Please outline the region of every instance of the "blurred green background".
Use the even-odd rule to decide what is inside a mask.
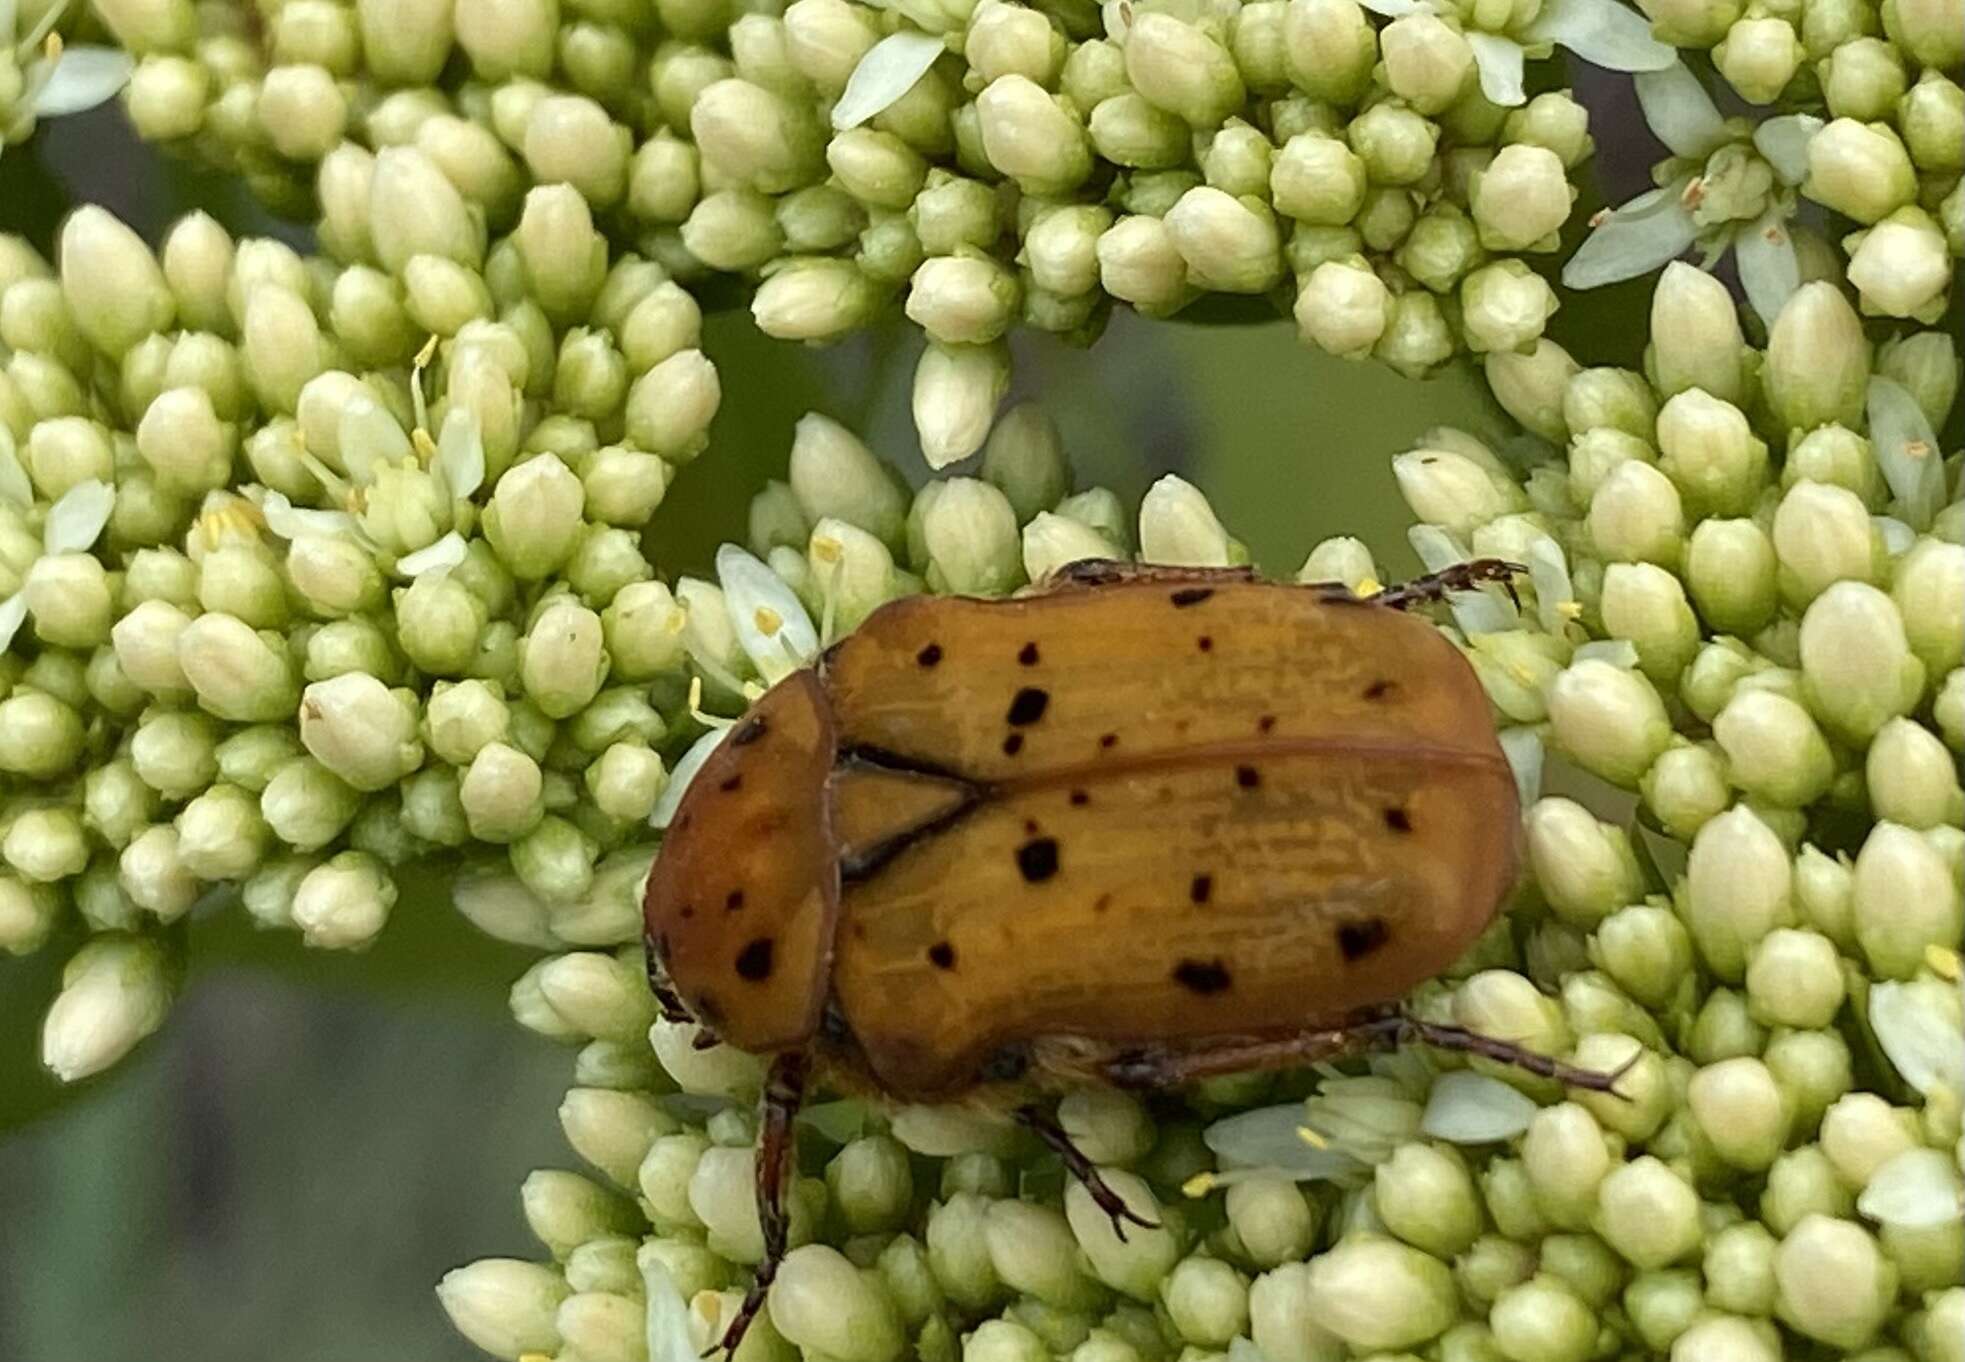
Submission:
[[[480,937],[450,910],[440,869],[406,891],[379,946],[362,957],[304,951],[293,937],[255,934],[240,912],[212,903],[187,925],[192,977],[166,1030],[106,1078],[60,1093],[37,1065],[38,1019],[70,942],[0,966],[0,1357],[13,1362],[345,1362],[352,1359],[467,1359],[478,1354],[450,1332],[430,1290],[445,1269],[484,1255],[536,1255],[518,1212],[517,1184],[535,1166],[573,1166],[554,1115],[572,1058],[509,1021],[504,996],[529,957]],[[1414,570],[1388,459],[1437,422],[1499,435],[1505,423],[1469,367],[1417,384],[1375,365],[1331,361],[1297,344],[1290,324],[1146,324],[1121,313],[1095,349],[1076,352],[1040,337],[1019,341],[1015,397],[1043,401],[1061,425],[1083,485],[1108,484],[1129,501],[1170,470],[1197,483],[1267,571],[1292,574],[1318,538],[1342,532],[1365,537],[1394,576]],[[709,452],[683,475],[662,511],[663,572],[702,571],[720,538],[742,539],[749,494],[784,470],[794,420],[814,407],[846,421],[914,477],[925,477],[907,405],[918,338],[897,327],[824,352],[762,339],[741,310],[713,318],[707,340],[726,393]],[[57,122],[0,160],[0,230],[26,233],[45,249],[72,203],[102,202],[154,239],[174,216],[202,206],[240,233],[276,233],[304,247],[306,232],[265,218],[236,185],[164,161],[133,142],[115,109]],[[1588,362],[1636,362],[1649,286],[1641,282],[1567,302],[1554,334]],[[1652,149],[1623,88],[1580,91],[1629,145],[1598,158],[1616,201],[1641,187]]]

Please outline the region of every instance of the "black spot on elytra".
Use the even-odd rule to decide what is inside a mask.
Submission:
[[[683,921],[693,920],[695,914],[695,908],[691,905],[683,905],[679,911],[679,916]]]
[[[1235,767],[1235,777],[1237,785],[1244,789],[1254,789],[1260,784],[1260,774],[1254,766],[1243,764]]]
[[[943,651],[939,644],[930,642],[917,653],[917,662],[921,667],[928,668],[934,667],[942,660]]]
[[[1277,722],[1276,716],[1272,714],[1264,714],[1258,720],[1257,726],[1259,732],[1267,734],[1273,730]]]
[[[1101,893],[1093,903],[1092,910],[1095,914],[1103,914],[1110,909],[1112,901],[1112,895],[1108,893]]]
[[[732,746],[745,746],[755,742],[765,735],[767,724],[763,716],[754,716],[739,724],[732,732],[729,740]]]
[[[724,906],[725,912],[736,912],[741,910],[745,903],[745,892],[741,889],[733,889],[726,896]]]
[[[1006,721],[1013,726],[1026,726],[1039,722],[1048,707],[1048,692],[1038,687],[1024,687],[1015,694],[1006,714]]]
[[[1019,651],[1017,657],[1018,662],[1024,666],[1033,666],[1038,663],[1040,655],[1038,645],[1032,641],[1025,643]]]
[[[952,970],[955,966],[956,955],[952,944],[946,941],[940,941],[931,946],[927,952],[927,957],[932,965],[941,970]]]
[[[1109,732],[1102,735],[1099,740],[1099,744],[1102,749],[1109,749],[1116,746],[1119,740],[1116,732]]]
[[[1386,827],[1398,832],[1405,833],[1412,831],[1412,823],[1410,817],[1405,809],[1401,807],[1390,807],[1385,810],[1383,816]]]
[[[1198,874],[1191,879],[1189,892],[1191,901],[1196,904],[1205,904],[1211,899],[1213,884],[1212,876],[1208,874]]]
[[[1197,639],[1197,647],[1201,652],[1206,653],[1211,652],[1214,646],[1214,642],[1211,636],[1203,635]]]
[[[1073,789],[1069,795],[1069,803],[1073,806],[1081,807],[1090,803],[1090,797],[1087,791],[1080,789]]]
[[[735,792],[742,786],[742,774],[734,774],[722,781],[719,787],[722,792]]]
[[[1207,961],[1185,959],[1178,963],[1170,975],[1174,981],[1196,994],[1206,996],[1226,991],[1231,985],[1231,977],[1224,964],[1218,959]]]
[[[1023,827],[1024,831],[1027,836],[1036,836],[1039,831],[1039,825],[1035,819],[1026,819],[1023,823]]]
[[[739,952],[735,961],[736,972],[743,979],[750,982],[762,982],[769,978],[773,969],[774,943],[772,938],[755,938]]]
[[[1214,593],[1213,588],[1201,587],[1189,587],[1176,590],[1171,593],[1170,599],[1175,608],[1184,608],[1199,604],[1209,599]]]
[[[1005,755],[1012,756],[1017,755],[1023,747],[1024,739],[1021,733],[1011,733],[1003,740],[1002,749]]]
[[[1380,700],[1388,697],[1398,688],[1396,681],[1381,678],[1374,681],[1364,689],[1362,693],[1364,700]]]
[[[1355,961],[1382,947],[1389,939],[1389,928],[1383,919],[1374,917],[1360,922],[1341,923],[1336,930],[1336,940],[1343,957],[1348,961]]]
[[[1056,874],[1059,864],[1058,845],[1055,838],[1039,837],[1024,843],[1015,854],[1020,873],[1026,882],[1037,883],[1047,880]]]

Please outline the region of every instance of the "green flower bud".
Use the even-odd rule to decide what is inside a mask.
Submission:
[[[1009,499],[1020,523],[1026,523],[1038,513],[1054,506],[1070,491],[1071,470],[1064,457],[1057,427],[1043,408],[1031,402],[1010,408],[996,424],[985,448],[981,470],[982,478],[996,486]]]
[[[1537,1110],[1522,1139],[1522,1156],[1537,1210],[1552,1223],[1578,1229],[1588,1224],[1598,1187],[1611,1167],[1611,1154],[1602,1129],[1588,1110],[1572,1101]]]
[[[1796,1030],[1778,1032],[1764,1049],[1763,1058],[1794,1110],[1793,1129],[1812,1132],[1829,1106],[1853,1087],[1852,1056],[1840,1033],[1832,1030]]]
[[[992,81],[975,99],[983,153],[996,171],[1016,181],[1027,194],[1062,195],[1078,187],[1091,171],[1091,151],[1085,131],[1076,118],[1041,86],[1020,74],[1007,74]]]
[[[575,952],[548,959],[534,978],[543,998],[564,1023],[583,1035],[621,1040],[646,1033],[655,1016],[655,1004],[641,971],[608,954],[597,952]]]
[[[1561,347],[1545,339],[1537,342],[1534,349],[1524,354],[1509,352],[1489,353],[1483,365],[1490,390],[1505,409],[1528,429],[1556,443],[1565,442],[1569,436],[1562,417],[1563,397],[1570,380],[1580,368]]]
[[[1708,821],[1697,834],[1688,859],[1682,909],[1688,927],[1703,959],[1718,977],[1731,983],[1744,977],[1747,954],[1769,931],[1792,923],[1792,866],[1787,852],[1771,829],[1743,805]]]
[[[1714,49],[1714,62],[1720,73],[1740,96],[1753,104],[1766,105],[1778,99],[1799,68],[1804,55],[1803,45],[1794,27],[1786,18],[1756,15],[1737,19]]]
[[[1539,887],[1557,914],[1564,920],[1587,928],[1643,895],[1643,881],[1628,837],[1622,829],[1600,822],[1579,804],[1564,798],[1544,798],[1528,811],[1525,823],[1529,858]]]
[[[957,594],[999,595],[1017,586],[1020,576],[1019,536],[1015,512],[1007,497],[997,488],[979,479],[957,478],[938,484],[921,517],[928,562],[927,575],[933,588]]]
[[[1655,1352],[1667,1352],[1675,1339],[1686,1332],[1705,1309],[1699,1273],[1681,1268],[1642,1273],[1623,1293],[1622,1303],[1640,1340]]]
[[[1312,98],[1350,107],[1369,85],[1378,54],[1377,32],[1356,0],[1290,0],[1284,15],[1283,28],[1285,67],[1291,82]]]
[[[1826,282],[1805,283],[1786,303],[1770,332],[1764,376],[1768,401],[1779,420],[1788,428],[1807,430],[1832,422],[1855,428],[1861,425],[1872,351],[1855,312],[1839,290]]]
[[[1915,198],[1915,171],[1903,144],[1887,125],[1880,123],[1865,124],[1851,117],[1838,117],[1808,140],[1808,180],[1803,188],[1809,197],[1862,223],[1875,223]]]
[[[783,1262],[768,1300],[771,1322],[786,1340],[813,1351],[858,1362],[893,1362],[902,1355],[907,1342],[896,1308],[875,1274],[864,1272],[835,1250],[817,1243],[794,1249]]]
[[[1567,216],[1576,191],[1570,184],[1561,158],[1545,148],[1524,143],[1504,146],[1474,180],[1470,209],[1484,246],[1498,250],[1552,250],[1554,236]]]
[[[752,314],[759,328],[774,338],[793,340],[831,340],[862,325],[880,300],[872,281],[850,260],[812,259],[794,260],[770,275],[757,289],[752,298]]]
[[[1595,1312],[1560,1280],[1549,1275],[1540,1275],[1524,1283],[1508,1288],[1495,1300],[1488,1317],[1495,1343],[1505,1357],[1523,1362],[1582,1362],[1593,1355],[1597,1339]]]
[[[1113,1289],[1139,1300],[1154,1300],[1158,1286],[1181,1256],[1180,1240],[1167,1227],[1166,1214],[1145,1181],[1134,1174],[1104,1166],[1099,1172],[1107,1184],[1135,1214],[1162,1227],[1151,1231],[1129,1226],[1123,1240],[1116,1235],[1108,1214],[1096,1206],[1081,1184],[1072,1181],[1065,1192],[1065,1210],[1070,1229],[1093,1277]]]
[[[1268,198],[1275,149],[1264,132],[1239,119],[1231,119],[1225,126],[1206,139],[1200,162],[1207,184],[1237,197]]]
[[[784,253],[784,234],[777,221],[771,199],[750,188],[732,188],[709,194],[697,202],[680,229],[683,245],[706,266],[728,272],[740,272],[758,268]]]
[[[1383,338],[1393,314],[1393,295],[1378,276],[1360,256],[1319,264],[1304,278],[1298,291],[1294,311],[1300,339],[1336,356],[1359,357],[1369,354]]]
[[[1658,1007],[1670,999],[1686,976],[1692,962],[1690,938],[1676,917],[1663,908],[1645,904],[1636,904],[1617,910],[1598,924],[1590,946],[1591,959],[1622,987],[1648,1006]]]
[[[1882,1097],[1870,1092],[1852,1092],[1838,1099],[1826,1111],[1821,1122],[1819,1156],[1823,1156],[1840,1182],[1850,1190],[1865,1187],[1878,1169],[1903,1152],[1918,1146],[1915,1114],[1907,1109],[1891,1107]]]
[[[1168,237],[1187,266],[1189,282],[1201,288],[1228,293],[1262,293],[1275,285],[1282,273],[1281,242],[1274,218],[1259,201],[1240,201],[1217,189],[1200,185],[1187,191],[1162,218]]]
[[[179,920],[192,908],[202,890],[200,884],[184,865],[179,854],[179,840],[175,829],[168,825],[153,825],[132,839],[118,857],[118,880],[123,890],[136,905],[166,924]]]
[[[1788,1135],[1791,1114],[1778,1082],[1760,1059],[1745,1056],[1723,1060],[1700,1069],[1688,1083],[1687,1098],[1692,1116],[1720,1158],[1730,1165],[1752,1171],[1766,1169],[1780,1153]]]
[[[1642,673],[1625,670],[1599,660],[1587,659],[1572,664],[1552,682],[1547,693],[1554,738],[1563,751],[1592,773],[1628,788],[1635,788],[1639,778],[1669,744],[1672,729],[1662,702]]]
[[[1720,1314],[1709,1314],[1686,1327],[1671,1346],[1672,1362],[1769,1362],[1778,1362],[1783,1355],[1778,1338],[1765,1322]]]
[[[1201,1346],[1225,1346],[1249,1328],[1248,1282],[1226,1262],[1194,1255],[1179,1263],[1165,1281],[1160,1294],[1170,1322],[1179,1336],[1188,1343]]]
[[[1896,1293],[1898,1271],[1867,1232],[1851,1221],[1810,1214],[1784,1236],[1774,1256],[1778,1316],[1802,1335],[1844,1349],[1855,1349],[1868,1342],[1885,1321]]]
[[[608,660],[603,644],[603,632],[599,614],[578,605],[564,602],[549,606],[536,620],[521,645],[520,678],[527,694],[548,716],[561,719],[579,711],[593,700],[607,676]]]
[[[579,480],[556,455],[544,454],[514,465],[499,478],[484,514],[484,534],[504,565],[520,580],[538,580],[551,574],[566,560],[579,536],[585,494]]]
[[[1722,988],[1709,993],[1684,1038],[1685,1051],[1693,1060],[1704,1063],[1757,1054],[1766,1043],[1766,1030],[1752,1016],[1742,995],[1735,990]]]
[[[77,210],[63,227],[58,247],[61,284],[71,316],[91,342],[115,358],[145,337],[168,328],[175,314],[175,301],[161,267],[138,235],[109,212],[92,204]]]
[[[867,12],[842,0],[796,0],[783,14],[786,43],[794,66],[829,100],[842,93],[859,61],[880,37],[880,31]]]
[[[1835,774],[1835,761],[1827,743],[1806,709],[1791,699],[1771,691],[1742,686],[1714,721],[1714,735],[1728,761],[1728,780],[1750,797],[1777,805],[1798,808],[1814,801],[1826,792]]]
[[[138,775],[153,789],[172,800],[188,798],[210,783],[217,770],[213,726],[203,715],[191,713],[154,712],[146,716],[130,742],[130,758]],[[0,722],[4,722],[5,710],[25,697],[17,697],[0,706]]]
[[[1901,617],[1888,597],[1871,585],[1840,580],[1819,594],[1803,616],[1799,638],[1804,689],[1810,709],[1834,736],[1865,744],[1886,721],[1912,710],[1924,690],[1925,668],[1909,649]]]
[[[553,57],[553,31],[558,19],[558,8],[547,0],[521,0],[517,3],[497,3],[493,0],[461,0],[454,13],[455,36],[480,78],[495,81],[515,74],[542,77],[551,69]]]
[[[1938,221],[1917,207],[1903,207],[1888,215],[1872,228],[1845,239],[1850,255],[1847,277],[1856,288],[1865,313],[1933,320],[1942,312],[1944,297],[1950,282],[1951,268],[1945,234]]]
[[[1518,260],[1509,259],[1485,266],[1467,274],[1460,287],[1461,319],[1472,350],[1524,352],[1541,337],[1546,323],[1558,308],[1558,299],[1546,281]]]
[[[1352,220],[1363,205],[1368,182],[1366,162],[1340,139],[1318,132],[1303,132],[1289,139],[1274,158],[1268,181],[1275,210],[1303,223],[1341,227]]]
[[[1618,464],[1603,479],[1590,500],[1586,529],[1593,547],[1608,561],[1651,562],[1669,568],[1676,565],[1684,540],[1684,515],[1679,493],[1668,477],[1651,464],[1633,459]]]
[[[1120,218],[1097,239],[1100,284],[1106,292],[1148,315],[1170,314],[1191,297],[1186,263],[1174,244],[1171,233],[1158,217],[1139,215]]]
[[[964,1339],[962,1356],[965,1362],[1041,1362],[1051,1356],[1039,1335],[1023,1325],[1006,1318],[985,1321]]]
[[[1417,184],[1430,170],[1440,133],[1438,126],[1411,109],[1397,103],[1388,102],[1371,106],[1352,120],[1345,132],[1352,148],[1362,159],[1372,184],[1379,186],[1403,186]],[[1532,156],[1529,161],[1514,163],[1515,171],[1539,164]],[[1527,224],[1528,218],[1540,216],[1537,211],[1519,219],[1515,225]]]
[[[1706,1242],[1702,1266],[1709,1301],[1715,1308],[1752,1316],[1766,1316],[1773,1311],[1775,1285],[1773,1265],[1776,1245],[1773,1236],[1760,1224],[1749,1221],[1723,1228]]]
[[[1454,104],[1475,79],[1474,51],[1459,30],[1431,14],[1421,13],[1398,16],[1379,34],[1386,84],[1396,95],[1422,114],[1438,114]]]
[[[1919,829],[1953,825],[1965,818],[1965,792],[1961,790],[1955,762],[1935,733],[1910,719],[1899,718],[1888,721],[1873,738],[1866,758],[1865,781],[1872,809],[1880,820]]]
[[[994,245],[1000,230],[997,195],[990,187],[980,182],[937,169],[926,173],[925,189],[920,176],[913,176],[915,189],[909,201],[897,205],[907,210],[907,221],[912,225],[923,250],[934,255],[956,255],[966,246],[984,251]],[[904,144],[895,143],[896,147],[905,150]],[[843,133],[834,146],[848,135]]]
[[[1704,1236],[1696,1190],[1658,1158],[1646,1155],[1612,1169],[1601,1181],[1593,1228],[1608,1244],[1642,1271],[1652,1271],[1682,1260],[1699,1248]]]
[[[1837,580],[1874,581],[1882,576],[1885,550],[1879,535],[1859,497],[1847,488],[1799,480],[1788,489],[1776,510],[1773,522],[1773,546],[1779,561],[1779,578],[1784,596],[1796,606],[1806,605]]]
[[[1776,593],[1777,555],[1774,543],[1755,520],[1706,519],[1697,524],[1687,545],[1684,568],[1686,583],[1701,614],[1714,629],[1737,635],[1751,635],[1769,623],[1779,602]]]
[[[301,389],[325,368],[328,356],[318,322],[305,299],[286,288],[268,286],[256,288],[247,301],[242,327],[242,353],[248,378],[262,408],[285,413],[294,412]],[[208,449],[212,436],[208,431],[199,449]],[[203,418],[203,406],[195,411],[196,418]],[[189,472],[178,475],[189,481]],[[223,469],[212,470],[222,476]]]
[[[432,159],[413,147],[391,146],[377,152],[369,194],[369,234],[379,263],[392,273],[398,273],[417,255],[435,255],[475,268],[484,257],[484,231],[482,220]]]
[[[329,70],[314,64],[278,65],[267,71],[260,84],[255,111],[258,124],[265,129],[274,149],[291,160],[316,161],[340,142],[348,122],[348,101]]]
[[[483,841],[512,842],[534,828],[543,814],[543,775],[535,759],[503,741],[494,741],[483,744],[468,764],[458,793],[473,837]]]
[[[556,1258],[564,1259],[574,1248],[597,1237],[638,1231],[643,1222],[632,1202],[577,1174],[556,1170],[537,1170],[527,1177],[521,1187],[521,1206],[529,1229]]]
[[[1166,169],[1182,166],[1192,153],[1192,134],[1188,124],[1175,114],[1161,109],[1133,90],[1104,100],[1091,111],[1088,130],[1093,147],[1105,160],[1130,168]]]
[[[491,294],[476,272],[453,261],[428,255],[413,257],[402,270],[407,315],[421,330],[449,338],[471,321],[489,319],[495,307]]]
[[[1638,7],[1652,20],[1653,32],[1659,40],[1675,45],[1709,47],[1715,44],[1739,16],[1743,6],[1734,0],[1652,0]]]
[[[1061,90],[1078,109],[1091,109],[1105,99],[1123,93],[1130,88],[1126,74],[1122,47],[1105,38],[1097,38],[1071,45],[1062,69]]]
[[[33,426],[19,458],[39,494],[53,503],[78,484],[92,480],[114,482],[114,451],[107,430],[96,422],[80,417],[67,416],[43,420]],[[19,286],[0,298],[10,300],[20,292]]]
[[[842,519],[891,545],[902,541],[907,506],[904,491],[890,470],[845,427],[819,413],[808,413],[797,422],[789,463],[789,487],[804,518],[813,522],[828,518]]]
[[[964,54],[972,70],[985,83],[1008,74],[1019,74],[1041,85],[1052,85],[1061,70],[1065,54],[1065,40],[1043,13],[1007,3],[985,3],[977,8],[969,23],[964,42]]]
[[[1808,1028],[1828,1026],[1840,1008],[1844,995],[1844,982],[1834,942],[1817,933],[1782,928],[1772,932],[1754,947],[1747,969],[1746,984],[1750,1013],[1762,1024]]]
[[[949,345],[988,343],[1003,334],[1015,314],[1018,298],[1016,277],[985,255],[935,257],[925,261],[914,273],[906,305],[907,315],[924,329],[932,340]]]
[[[1171,15],[1155,12],[1138,14],[1130,28],[1124,48],[1127,75],[1134,88],[1153,104],[1177,115],[1199,129],[1215,128],[1244,104],[1246,93],[1234,59],[1213,37]]]
[[[741,79],[724,79],[707,86],[693,99],[688,123],[706,164],[727,182],[749,186],[766,193],[781,193],[819,179],[824,165],[824,142],[808,112],[779,94]]]
[[[989,345],[947,345],[931,342],[917,364],[912,395],[913,418],[928,466],[937,470],[969,456],[982,446],[993,423],[995,411],[1008,386],[1009,354],[1001,342]]]
[[[1142,500],[1140,512],[1140,549],[1143,562],[1188,566],[1225,566],[1230,562],[1231,546],[1228,535],[1200,490],[1171,473],[1154,482]]]
[[[14,816],[0,842],[0,856],[25,879],[38,883],[52,883],[81,873],[89,861],[89,848],[82,822],[72,810],[56,807],[28,808]]]
[[[1076,561],[1120,556],[1121,550],[1101,532],[1068,517],[1040,511],[1024,528],[1022,538],[1022,556],[1026,577],[1033,582],[1041,582],[1058,569]]]
[[[1631,641],[1637,649],[1639,669],[1657,684],[1672,686],[1696,653],[1700,643],[1698,626],[1678,578],[1651,563],[1612,563],[1605,569],[1599,607],[1605,631],[1612,637]]]
[[[61,987],[44,1020],[41,1039],[41,1061],[61,1082],[72,1083],[110,1068],[162,1024],[171,1003],[172,973],[162,941],[114,933],[97,936],[79,949],[63,968]]]
[[[110,846],[119,848],[123,846],[155,816],[156,794],[141,779],[128,759],[119,759],[90,769],[84,777],[83,794],[83,812],[85,823]]]
[[[178,631],[176,653],[181,676],[197,695],[200,706],[220,718],[240,722],[269,722],[289,718],[299,697],[299,685],[285,642],[276,632],[255,633],[246,623],[230,615],[208,612]]]
[[[1367,1232],[1348,1236],[1310,1262],[1302,1290],[1307,1317],[1357,1350],[1409,1348],[1432,1338],[1453,1323],[1458,1312],[1450,1271],[1438,1259],[1383,1236]]]
[[[145,411],[136,428],[136,450],[157,477],[158,484],[169,492],[196,495],[222,487],[228,479],[236,446],[236,429],[218,418],[209,395],[199,388],[173,388],[159,395]]]
[[[1444,1259],[1456,1255],[1472,1245],[1482,1229],[1481,1205],[1464,1162],[1449,1148],[1414,1142],[1401,1145],[1389,1159],[1377,1165],[1374,1174],[1374,1201],[1387,1229],[1410,1244]]]
[[[329,770],[358,790],[372,791],[386,788],[421,765],[424,750],[417,734],[417,707],[414,693],[404,690],[392,691],[372,675],[350,672],[308,686],[300,698],[299,717],[301,740],[311,754]]]
[[[1884,821],[1871,830],[1855,862],[1852,886],[1853,932],[1875,978],[1910,978],[1921,967],[1928,946],[1952,946],[1965,932],[1965,913],[1958,883],[1931,841],[1911,828]]]
[[[186,805],[176,819],[179,858],[190,873],[205,881],[240,880],[256,869],[265,852],[268,829],[259,812],[254,794],[236,786],[217,783]]]
[[[260,796],[260,813],[280,841],[300,851],[315,851],[333,841],[354,817],[362,801],[359,793],[312,758],[298,758],[287,763],[272,775]]]
[[[1078,1247],[1066,1218],[1056,1210],[1013,1200],[992,1201],[984,1215],[984,1238],[995,1275],[1008,1287],[1061,1309],[1091,1309],[1101,1302],[1105,1293],[1080,1269]]]

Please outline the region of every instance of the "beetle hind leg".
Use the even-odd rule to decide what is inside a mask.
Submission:
[[[1642,1048],[1616,1070],[1609,1072],[1591,1070],[1561,1062],[1512,1042],[1488,1036],[1454,1025],[1427,1021],[1401,1014],[1373,1024],[1393,1033],[1393,1043],[1407,1038],[1441,1049],[1476,1055],[1511,1065],[1570,1087],[1619,1095],[1615,1083],[1643,1056]]]
[[[1116,1237],[1122,1242],[1126,1241],[1125,1224],[1129,1222],[1143,1229],[1152,1230],[1160,1228],[1159,1224],[1138,1214],[1105,1182],[1094,1162],[1073,1143],[1069,1135],[1050,1114],[1034,1104],[1020,1107],[1015,1113],[1017,1121],[1035,1135],[1061,1158],[1067,1171],[1083,1185],[1099,1209],[1109,1217]]]
[[[1513,578],[1528,572],[1524,566],[1499,559],[1487,558],[1458,563],[1436,572],[1411,579],[1367,599],[1372,603],[1399,610],[1444,600],[1451,593],[1469,591],[1489,582],[1501,585],[1519,608],[1520,601],[1513,584]]]
[[[803,1099],[808,1068],[807,1056],[796,1051],[778,1055],[771,1063],[762,1098],[762,1125],[756,1159],[755,1194],[766,1248],[753,1283],[721,1339],[703,1354],[706,1358],[720,1351],[731,1358],[763,1306],[788,1248],[789,1226],[787,1191],[795,1150],[793,1122]]]

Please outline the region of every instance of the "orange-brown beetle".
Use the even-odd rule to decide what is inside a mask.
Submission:
[[[1517,572],[1508,564],[1477,562],[1361,601],[1344,587],[1262,583],[1249,572],[1074,563],[1034,593],[1003,600],[915,597],[884,605],[815,664],[767,692],[710,755],[680,802],[646,886],[645,925],[651,980],[670,1015],[697,1019],[724,1043],[772,1056],[757,1181],[768,1256],[724,1346],[734,1348],[767,1289],[785,1242],[780,1190],[809,1061],[842,1086],[910,1101],[941,1101],[985,1089],[1026,1095],[1075,1082],[1162,1088],[1207,1075],[1297,1064],[1404,1037],[1496,1055],[1592,1087],[1605,1081],[1478,1036],[1404,1016],[1397,1000],[1450,965],[1487,927],[1517,880],[1520,825],[1516,785],[1473,670],[1435,627],[1401,608]],[[1058,1152],[1115,1221],[1132,1215],[1050,1119],[1027,1101],[1017,1115]]]

